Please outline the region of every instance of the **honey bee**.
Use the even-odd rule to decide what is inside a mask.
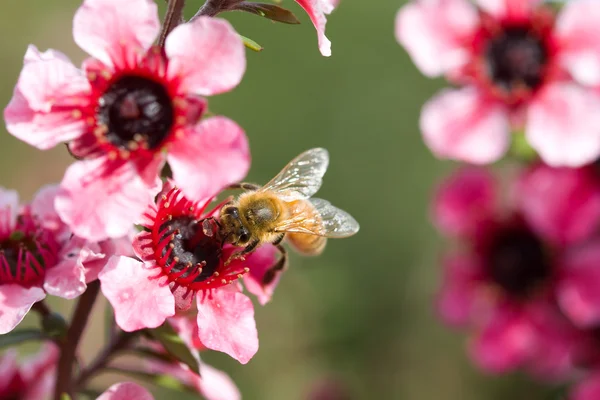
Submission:
[[[225,242],[245,248],[231,256],[228,262],[236,258],[242,258],[264,243],[274,244],[281,253],[280,259],[268,270],[263,279],[263,284],[268,284],[274,279],[277,273],[287,266],[287,253],[281,243],[285,237],[295,250],[304,255],[318,255],[323,252],[328,238],[342,238],[352,236],[358,232],[360,226],[355,219],[346,212],[335,207],[325,200],[310,197],[321,187],[323,177],[328,167],[329,157],[327,150],[319,147],[304,152],[292,160],[272,180],[262,187],[248,183],[242,183],[229,187],[245,190],[238,198],[222,207],[219,217],[219,221]]]

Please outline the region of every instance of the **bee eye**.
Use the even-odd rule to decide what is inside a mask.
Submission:
[[[244,229],[245,230],[241,230],[239,234],[239,241],[242,242],[246,242],[249,240],[249,236],[248,232]]]

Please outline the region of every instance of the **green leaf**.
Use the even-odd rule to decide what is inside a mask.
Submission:
[[[49,337],[59,341],[66,338],[68,327],[67,323],[63,317],[59,313],[53,312],[43,316],[41,322],[44,333]]]
[[[154,339],[161,343],[168,353],[177,360],[189,366],[192,371],[199,375],[200,375],[199,364],[197,360],[182,340],[167,321],[164,324],[157,328],[153,329],[146,329]]]
[[[239,35],[242,39],[245,46],[246,47],[254,51],[259,52],[263,50],[263,47],[259,44],[251,39],[246,37],[242,35]]]
[[[0,336],[0,348],[4,347],[13,346],[23,343],[27,341],[42,340],[48,339],[48,336],[41,331],[33,329],[27,329],[23,330],[14,331]]]
[[[60,397],[60,400],[71,400],[71,396],[67,393],[62,393]]]
[[[247,12],[264,17],[271,20],[288,24],[300,24],[300,22],[292,12],[284,8],[274,4],[258,3],[242,1],[231,8],[231,10],[235,10]]]
[[[168,354],[160,353],[154,351],[149,349],[143,348],[133,348],[135,349],[130,349],[126,352],[144,359],[152,359],[161,362],[168,363],[172,363],[173,357]]]
[[[165,388],[178,391],[187,391],[193,393],[197,393],[194,388],[191,387],[182,383],[176,378],[166,375],[154,374],[143,371],[133,370],[128,368],[108,367],[104,370],[127,376],[143,381]]]

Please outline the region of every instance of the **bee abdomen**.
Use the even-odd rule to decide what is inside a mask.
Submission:
[[[300,253],[304,255],[311,256],[315,256],[319,255],[323,252],[327,242],[327,238],[321,236],[298,233],[288,233],[286,236],[290,244]]]

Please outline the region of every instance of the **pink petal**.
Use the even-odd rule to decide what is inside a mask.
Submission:
[[[549,382],[556,382],[572,376],[575,353],[581,346],[582,332],[577,330],[571,323],[555,306],[554,301],[537,299],[529,302],[526,312],[535,329],[535,343],[527,368],[528,372],[536,378]]]
[[[51,342],[47,342],[42,345],[38,353],[23,360],[21,369],[23,378],[27,384],[27,389],[25,394],[23,400],[37,400],[50,398],[53,392],[54,387],[56,383],[56,371],[59,355],[59,351],[58,346]]]
[[[478,17],[476,9],[466,0],[434,0],[432,1],[416,1],[410,2],[401,8],[396,17],[395,34],[399,43],[404,46],[416,65],[425,76],[434,77],[444,74],[463,66],[469,61],[470,55],[468,45],[478,26]]]
[[[132,256],[131,251],[126,253],[117,250],[113,244],[113,240],[109,239],[101,242],[85,242],[82,246],[79,255],[83,267],[86,283],[96,280],[100,271],[102,270],[111,256],[116,255]]]
[[[600,103],[600,97],[589,90],[567,83],[557,83],[548,86],[537,96],[530,106],[527,112],[526,135],[529,142],[547,164],[554,166],[565,166],[574,167],[586,164],[595,160],[600,156]]]
[[[21,372],[25,381],[33,381],[46,370],[52,367],[56,366],[60,355],[58,346],[52,342],[45,342],[40,348],[38,352],[22,361]]]
[[[128,0],[125,7],[122,0],[85,0],[83,4],[75,14],[73,25],[73,34],[75,42],[84,50],[97,59],[107,65],[112,65],[121,61],[124,53],[135,53],[140,54],[149,49],[158,34],[159,26],[157,7],[153,0]]]
[[[60,57],[55,57],[51,59],[35,62],[26,62],[21,72],[11,100],[4,112],[8,132],[21,140],[42,150],[48,149],[56,145],[79,137],[85,131],[85,122],[81,117],[80,107],[85,106],[86,96],[90,89],[89,83],[80,71],[67,60]],[[31,51],[25,56],[31,58]]]
[[[213,292],[211,296],[206,296],[203,300],[201,293],[197,298],[198,316],[197,321],[199,329],[199,339],[207,348],[226,353],[243,364],[247,363],[258,350],[258,340],[254,316],[254,310],[251,300],[242,293],[218,289]]]
[[[0,393],[2,393],[8,389],[11,382],[20,371],[19,370],[17,360],[18,353],[16,349],[10,348],[0,356]]]
[[[198,325],[195,319],[188,317],[188,315],[178,315],[169,319],[169,321],[173,327],[177,332],[178,335],[188,347],[195,349],[202,350],[207,349],[200,341],[198,337]]]
[[[118,325],[124,330],[129,332],[145,328],[155,328],[163,324],[166,318],[175,315],[175,304],[173,296],[167,285],[160,285],[158,279],[150,279],[157,274],[153,269],[149,269],[142,263],[131,258],[120,256],[112,256],[99,276],[102,291],[115,310],[115,318]]]
[[[319,49],[322,55],[327,57],[331,56],[331,43],[325,35],[325,31],[327,20],[325,14],[331,13],[337,3],[330,0],[295,0],[308,14],[317,31]]]
[[[468,87],[462,89],[454,90],[446,89],[424,105],[420,119],[420,125],[426,144],[438,157],[454,159],[477,164],[484,164],[493,162],[501,158],[509,146],[509,122],[506,110],[500,105],[486,101],[476,89]]]
[[[33,304],[44,299],[46,295],[42,289],[38,287],[25,288],[17,284],[2,284],[0,287],[0,334],[4,334],[10,332],[20,323],[31,308]]]
[[[543,2],[543,0],[476,0],[479,6],[486,12],[498,19],[523,19],[528,20],[532,15],[532,13],[539,4]]]
[[[498,315],[492,316],[491,321],[474,340],[471,347],[471,355],[480,367],[489,372],[498,374],[507,372],[520,367],[530,357],[535,341],[535,332],[532,325],[524,316],[504,311],[500,311]]]
[[[167,158],[172,171],[174,181],[187,197],[193,199],[202,199],[210,197],[232,183],[238,182],[246,176],[250,163],[250,157],[248,141],[244,131],[233,121],[224,117],[213,117],[203,120],[197,125],[194,131],[189,131],[186,138],[173,143],[169,150]]]
[[[73,253],[65,257],[65,259],[55,266],[47,270],[44,282],[44,289],[48,294],[68,299],[74,299],[83,293],[87,287],[83,264],[80,255],[81,249],[74,249]]]
[[[557,286],[557,295],[559,303],[563,311],[572,321],[576,325],[581,328],[595,327],[600,321],[600,269],[598,268],[600,260],[600,241],[596,240],[581,247],[573,248],[567,253],[563,262],[563,277]]]
[[[474,236],[480,229],[482,224],[492,219],[498,207],[496,184],[495,180],[491,173],[486,169],[474,167],[464,167],[453,174],[440,185],[434,197],[432,210],[433,218],[439,230],[450,236]]]
[[[95,241],[111,238],[118,238],[127,235],[135,221],[139,219],[146,207],[153,199],[160,189],[160,180],[158,176],[158,168],[154,173],[155,180],[153,186],[149,186],[144,180],[135,164],[131,162],[123,163],[119,165],[105,167],[109,170],[103,174],[97,173],[104,169],[106,161],[103,157],[91,160],[75,162],[68,168],[61,184],[61,190],[56,199],[55,203],[56,209],[61,218],[72,230],[78,236]]]
[[[125,382],[112,385],[112,386],[95,400],[155,400],[151,393],[141,386],[131,382]]]
[[[541,164],[526,171],[520,179],[517,185],[518,196],[515,195],[519,208],[529,224],[543,237],[560,244],[570,243],[584,239],[594,233],[600,221],[600,186],[595,171],[589,168],[572,169],[568,168],[554,168]]]
[[[446,323],[457,326],[464,325],[470,322],[479,296],[477,279],[482,269],[478,264],[478,260],[471,255],[455,255],[444,260],[444,273],[442,286],[438,295],[437,304],[437,310]]]
[[[571,73],[577,79],[582,83],[595,86],[600,85],[600,23],[600,9],[596,0],[567,1],[557,19],[556,28],[557,34],[561,43],[560,53],[558,55],[560,61]]]
[[[30,62],[41,61],[46,61],[50,60],[57,59],[61,60],[67,63],[71,63],[69,59],[66,55],[59,51],[51,49],[47,50],[44,52],[40,52],[35,45],[29,45],[26,52],[24,59],[24,63],[26,64]]]
[[[224,372],[216,369],[209,365],[203,363],[201,366],[201,378],[195,380],[194,384],[202,395],[207,400],[238,400],[242,398],[238,388],[230,377]]]
[[[201,17],[191,23],[181,24],[172,31],[166,39],[165,50],[170,61],[168,74],[172,79],[179,78],[185,90],[202,95],[213,95],[231,90],[240,83],[246,68],[245,48],[240,37],[226,20],[207,17]]]
[[[15,226],[19,209],[19,201],[18,192],[14,190],[8,190],[0,187],[0,234],[8,235],[11,233]]]
[[[572,388],[568,400],[596,400],[600,399],[600,371],[596,372],[577,384]]]
[[[248,266],[250,272],[244,276],[244,285],[249,292],[257,296],[259,302],[262,306],[269,302],[282,274],[278,274],[274,280],[269,284],[264,287],[262,283],[265,273],[276,263],[278,253],[275,247],[270,245],[264,245],[259,248],[249,256],[242,263]],[[231,263],[241,262],[241,261],[236,260]]]
[[[71,233],[67,226],[62,221],[56,211],[55,206],[55,199],[60,189],[58,185],[46,185],[39,189],[37,193],[35,194],[31,204],[31,212],[40,226],[55,233],[56,237],[61,241],[69,239]]]

